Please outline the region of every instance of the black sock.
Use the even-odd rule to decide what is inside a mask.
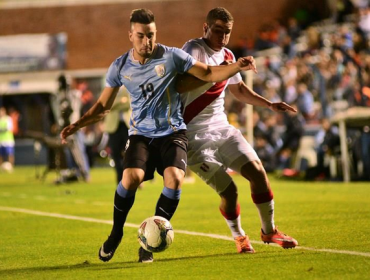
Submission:
[[[177,199],[171,199],[167,197],[162,193],[163,194],[161,194],[156,206],[156,210],[155,215],[158,216],[165,218],[170,221],[176,210],[179,203],[179,200]]]
[[[135,199],[135,195],[130,197],[126,197],[124,198],[119,195],[116,190],[114,201],[114,206],[113,223],[112,234],[119,236],[123,236],[123,227],[129,212],[134,203]]]

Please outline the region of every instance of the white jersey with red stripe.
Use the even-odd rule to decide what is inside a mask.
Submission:
[[[236,75],[226,81],[215,83],[208,83],[192,91],[181,94],[182,101],[184,106],[183,116],[189,133],[205,129],[221,127],[228,126],[229,124],[224,109],[224,104],[225,90],[228,84],[236,84],[243,80],[238,72]],[[221,51],[215,51],[210,48],[202,38],[196,38],[185,43],[182,49],[199,61],[209,65],[215,66],[223,64],[230,61],[235,62],[235,58],[232,52],[228,49],[223,47]]]

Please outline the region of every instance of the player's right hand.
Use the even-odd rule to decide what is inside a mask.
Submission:
[[[252,70],[256,73],[258,73],[256,68],[256,64],[254,59],[253,56],[246,56],[248,57],[243,57],[239,58],[237,62],[238,62],[240,67],[241,67],[241,70],[246,70],[244,71]]]

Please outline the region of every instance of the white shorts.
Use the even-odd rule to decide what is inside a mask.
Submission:
[[[191,132],[187,133],[189,141],[188,152],[188,165],[192,171],[219,193],[222,193],[232,181],[231,177],[226,172],[228,168],[240,173],[242,166],[251,161],[259,160],[258,156],[251,145],[246,140],[239,130],[230,125],[228,125],[221,128],[199,132]]]

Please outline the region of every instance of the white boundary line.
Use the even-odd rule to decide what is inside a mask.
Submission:
[[[11,212],[15,212],[35,215],[47,217],[61,218],[64,219],[81,221],[88,222],[104,224],[108,224],[112,225],[112,221],[105,220],[92,218],[75,216],[71,215],[67,215],[56,213],[51,213],[32,210],[19,208],[0,206],[0,211]],[[357,256],[370,257],[370,253],[353,251],[342,250],[326,249],[321,249],[306,247],[299,246],[295,248],[310,251],[321,252],[339,254],[353,255]],[[209,234],[205,233],[188,231],[184,230],[176,230],[176,233],[186,234],[187,235],[200,236],[223,240],[234,241],[231,237],[221,235],[213,234]],[[140,225],[129,223],[125,223],[125,226],[136,228]],[[260,244],[264,243],[261,241],[252,241],[251,239],[251,243]],[[275,244],[269,244],[272,245],[278,246]]]

